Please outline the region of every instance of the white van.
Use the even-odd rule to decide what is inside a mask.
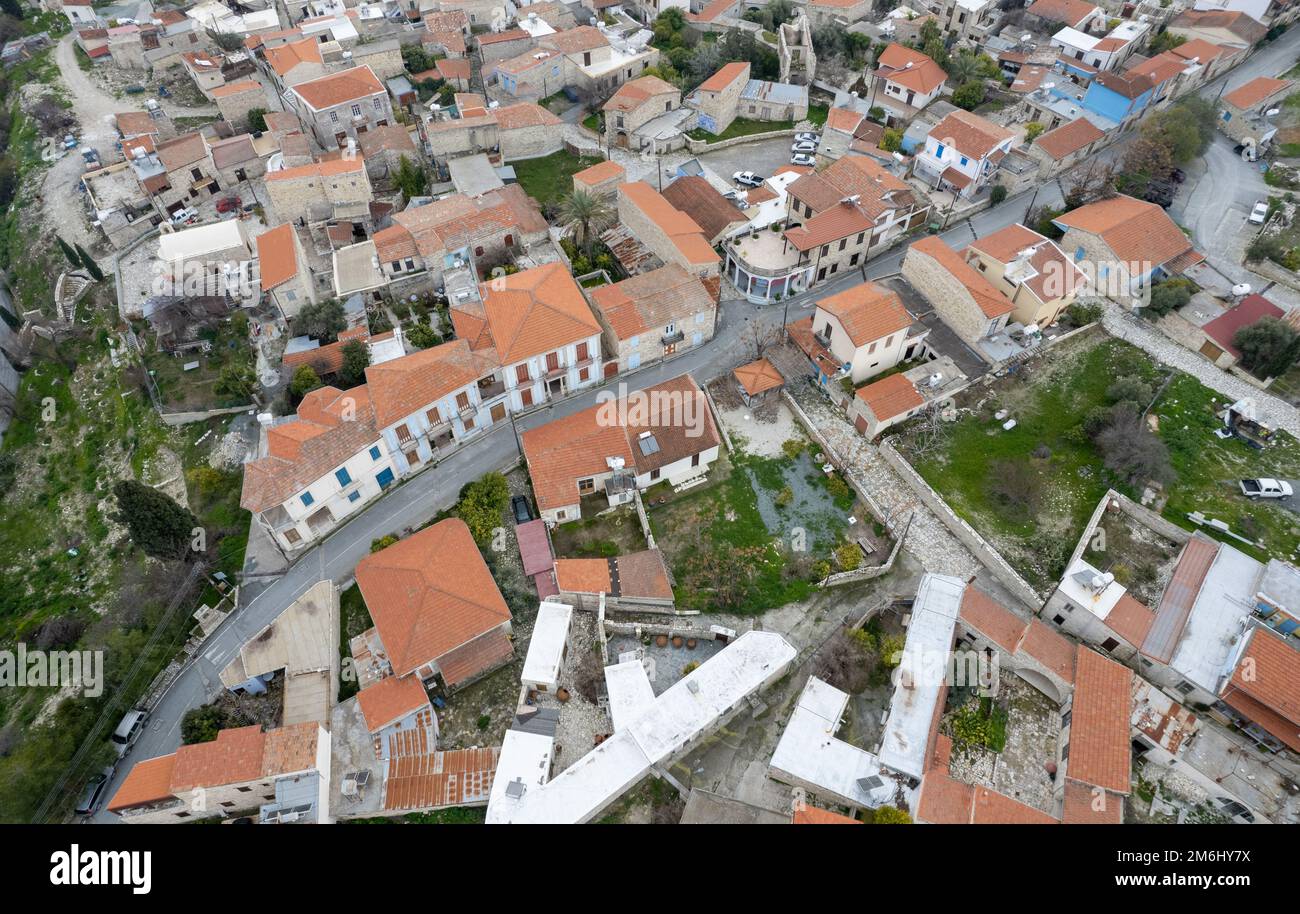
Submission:
[[[133,709],[126,714],[114,732],[111,738],[119,758],[125,755],[143,731],[147,715],[144,711]]]

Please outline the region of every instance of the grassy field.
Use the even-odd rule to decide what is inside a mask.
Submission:
[[[519,183],[529,195],[542,204],[555,203],[572,191],[572,177],[575,173],[599,163],[601,159],[575,156],[562,150],[549,156],[512,162]]]
[[[1025,376],[999,380],[990,391],[971,392],[961,404],[973,410],[951,426],[941,447],[917,455],[915,429],[905,432],[900,447],[921,474],[959,514],[990,540],[1031,583],[1044,588],[1058,580],[1087,520],[1108,487],[1136,498],[1142,494],[1111,475],[1081,425],[1090,412],[1108,405],[1106,391],[1116,378],[1132,374],[1147,379],[1155,390],[1166,376],[1139,349],[1097,333],[1065,344],[1043,362],[1033,363]],[[1220,440],[1213,435],[1224,399],[1189,376],[1178,373],[1162,391],[1149,415],[1168,450],[1176,479],[1165,491],[1164,517],[1184,527],[1197,528],[1185,515],[1193,510],[1226,521],[1237,534],[1259,541],[1261,549],[1245,548],[1258,558],[1289,557],[1300,540],[1300,517],[1277,505],[1251,503],[1241,496],[1235,480],[1260,475],[1300,478],[1300,442],[1279,431],[1275,444],[1261,453],[1234,439]],[[1013,501],[998,491],[997,481],[1015,473],[1023,474],[1024,488],[1042,492],[1039,500]],[[1008,433],[993,413],[1006,408],[1018,424]]]
[[[792,129],[794,125],[793,121],[759,121],[740,118],[736,118],[722,133],[716,135],[702,128],[696,128],[688,131],[687,135],[693,139],[713,143],[768,132]]]
[[[234,362],[250,360],[247,339],[235,331],[229,323],[223,323],[219,327],[206,330],[199,335],[213,345],[208,354],[194,350],[175,355],[157,350],[153,345],[153,336],[146,331],[139,334],[146,349],[144,358],[157,386],[165,409],[179,411],[199,410],[241,405],[248,402],[248,398],[233,398],[219,394],[214,389],[223,369]],[[188,371],[184,370],[184,365],[198,361],[198,367]]]

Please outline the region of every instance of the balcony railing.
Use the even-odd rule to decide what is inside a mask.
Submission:
[[[667,333],[662,336],[661,339],[662,344],[666,346],[675,344],[681,342],[684,338],[684,331],[679,329],[671,333]]]
[[[495,379],[485,383],[482,379],[478,383],[478,389],[480,397],[484,400],[491,399],[504,393],[506,389],[504,381]]]

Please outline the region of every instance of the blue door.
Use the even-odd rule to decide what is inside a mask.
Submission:
[[[389,468],[384,470],[376,476],[376,480],[382,490],[394,482],[394,474],[393,469]]]

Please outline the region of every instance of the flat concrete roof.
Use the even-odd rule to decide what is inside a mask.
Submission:
[[[544,602],[540,605],[534,625],[520,679],[526,684],[538,683],[553,689],[558,682],[573,611],[572,607],[560,603]]]
[[[641,660],[633,659],[605,667],[605,675],[611,717],[616,732],[624,729],[635,720],[655,701],[654,691]]]
[[[1254,594],[1263,570],[1261,563],[1234,548],[1224,545],[1219,550],[1204,579],[1169,666],[1189,681],[1212,693],[1217,693],[1221,680],[1231,669],[1230,659],[1243,632],[1245,620],[1249,617]]]

